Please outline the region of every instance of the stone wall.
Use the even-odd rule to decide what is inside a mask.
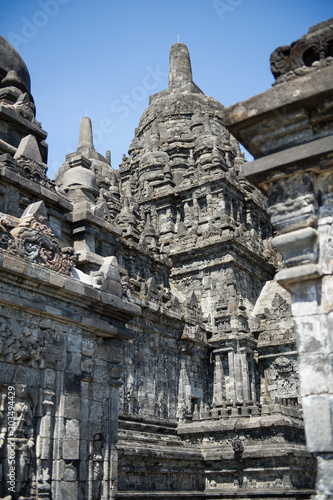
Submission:
[[[3,79],[0,97],[0,258],[1,356],[0,383],[4,393],[1,405],[1,471],[3,480],[7,474],[10,439],[15,440],[16,476],[14,500],[38,498],[123,499],[244,497],[273,498],[282,495],[292,498],[310,498],[314,482],[313,458],[305,448],[294,331],[289,294],[270,281],[281,259],[270,244],[273,234],[264,196],[242,175],[246,162],[235,139],[224,126],[224,107],[214,99],[204,95],[192,80],[190,59],[186,46],[178,43],[171,48],[169,89],[153,96],[141,119],[133,141],[118,171],[110,165],[110,151],[104,157],[93,148],[91,120],[86,116],[82,119],[77,150],[67,155],[53,182],[47,178],[45,134],[36,120],[29,95],[21,96],[20,83],[12,72]],[[17,425],[11,437],[8,424],[11,387],[15,387],[15,413]],[[22,138],[4,132],[11,112],[11,128],[21,130]],[[22,101],[31,112],[22,116]],[[10,492],[4,483],[0,496]]]
[[[7,475],[10,467],[15,467],[15,491],[23,498],[84,498],[94,491],[110,495],[117,480],[117,453],[115,446],[117,439],[118,415],[118,390],[122,359],[121,323],[116,318],[116,314],[107,321],[107,310],[110,306],[103,296],[93,298],[87,288],[72,278],[42,268],[24,260],[19,260],[10,253],[3,252],[1,259],[1,282],[0,289],[1,311],[1,383],[2,393],[1,454],[2,496],[8,492]],[[15,421],[13,429],[9,424],[12,398]],[[100,311],[92,312],[93,304],[98,298]],[[10,461],[12,450],[16,450],[14,462]]]
[[[268,197],[268,209],[277,233],[272,245],[284,256],[285,268],[277,273],[276,280],[291,293],[292,313],[295,320],[300,378],[300,389],[304,411],[308,450],[317,453],[318,472],[317,477],[317,499],[331,498],[333,491],[333,433],[331,417],[332,385],[331,355],[332,271],[332,111],[332,31],[333,19],[311,27],[307,34],[293,44],[276,49],[271,56],[271,67],[276,80],[273,88],[242,103],[237,104],[225,111],[229,129],[243,142],[257,159],[245,169],[247,175]],[[284,360],[286,371],[288,366]]]

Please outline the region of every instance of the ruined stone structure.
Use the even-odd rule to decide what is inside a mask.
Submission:
[[[333,295],[332,256],[333,207],[332,203],[333,181],[333,18],[311,28],[308,33],[292,45],[278,48],[271,56],[271,67],[277,82],[273,88],[244,102],[228,108],[226,115],[228,127],[257,159],[245,168],[246,175],[267,195],[271,220],[278,232],[273,241],[275,247],[283,256],[286,268],[278,272],[276,280],[291,293],[293,316],[295,320],[303,406],[308,450],[317,453],[317,498],[321,500],[333,497],[333,430],[332,417],[333,383],[332,360],[333,351],[332,334]]]
[[[225,129],[223,105],[204,94],[193,81],[188,47],[178,42],[171,49],[168,89],[152,96],[143,114],[128,153],[117,171],[110,164],[110,152],[103,156],[93,147],[91,120],[82,118],[77,151],[69,154],[53,180],[48,179],[46,133],[36,119],[28,70],[17,52],[1,38],[0,59],[0,211],[0,310],[1,348],[0,469],[2,480],[0,496],[16,499],[150,499],[279,498],[309,498],[315,487],[314,458],[306,449],[301,406],[296,345],[289,293],[272,279],[282,259],[271,247],[272,228],[266,209],[266,197],[242,175],[247,165],[235,138]]]

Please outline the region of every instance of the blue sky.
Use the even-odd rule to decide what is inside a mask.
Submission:
[[[187,44],[191,57],[194,82],[206,93],[227,106],[246,99],[269,88],[273,82],[269,64],[270,53],[279,46],[288,45],[305,34],[310,26],[333,16],[333,0],[93,0],[0,0],[0,33],[12,43],[24,59],[30,72],[33,94],[37,108],[37,118],[48,133],[49,155],[49,176],[53,178],[57,169],[65,160],[65,155],[77,149],[80,120],[87,112],[93,123],[95,148],[102,154],[110,148],[113,167],[117,169],[123,154],[127,152],[142,113],[147,106],[149,96],[168,87],[168,64],[170,47],[180,36],[180,41]]]

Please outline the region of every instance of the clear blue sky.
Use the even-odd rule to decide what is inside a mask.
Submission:
[[[279,46],[289,44],[304,35],[310,26],[333,16],[333,0],[93,0],[0,0],[0,33],[12,42],[27,64],[32,82],[32,92],[37,108],[37,118],[48,133],[49,153],[49,176],[53,178],[56,170],[65,160],[65,155],[77,149],[80,120],[87,112],[93,122],[96,149],[103,154],[110,148],[113,167],[117,169],[123,154],[127,152],[142,113],[147,106],[149,95],[167,88],[169,50],[179,35],[180,41],[187,44],[191,57],[194,82],[206,93],[228,106],[268,89],[273,82],[269,62],[270,53]]]

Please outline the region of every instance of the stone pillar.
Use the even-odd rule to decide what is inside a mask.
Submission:
[[[238,345],[237,352],[233,352],[233,360],[234,374],[233,372],[235,391],[235,396],[231,399],[234,401],[247,401],[251,400],[252,396],[252,387],[250,383],[250,370],[248,356],[249,352],[253,352],[246,347],[239,347]]]
[[[252,349],[246,347],[242,347],[236,345],[215,349],[213,353],[214,359],[214,375],[213,398],[213,402],[217,404],[222,404],[225,399],[234,402],[248,401],[255,397],[254,382],[254,369],[252,357]],[[228,375],[226,376],[223,366],[223,356],[225,364],[228,366]]]
[[[191,407],[191,397],[192,395],[191,384],[187,370],[186,354],[182,353],[182,356],[180,362],[180,367],[181,365],[179,377],[178,396],[178,400],[179,405],[183,403],[188,411]]]
[[[252,350],[248,353],[247,360],[248,358],[249,376],[250,397],[251,401],[257,401],[256,392],[255,373],[253,352]]]
[[[248,352],[247,348],[241,348],[240,351],[240,372],[242,383],[242,400],[249,401],[251,398],[251,389],[250,382],[248,356]]]
[[[78,492],[77,469],[72,465],[73,461],[79,461],[79,436],[77,432],[74,437],[70,424],[80,420],[80,397],[66,394],[66,375],[62,372],[58,372],[56,384],[56,392],[58,396],[57,405],[55,413],[54,443],[52,481],[52,498],[59,500],[67,496],[69,498],[78,498]]]
[[[232,106],[226,110],[226,125],[230,131],[257,159],[244,167],[244,175],[266,194],[272,223],[278,233],[272,243],[284,258],[285,268],[277,273],[276,280],[291,292],[292,308],[296,329],[302,401],[308,450],[317,454],[318,471],[317,478],[317,499],[333,498],[333,338],[332,334],[333,318],[333,247],[332,243],[333,227],[333,65],[328,49],[333,26],[331,20],[314,27],[302,39],[291,46],[278,48],[271,56],[272,71],[277,80],[273,88],[244,102]]]
[[[221,358],[221,354],[219,353],[214,353],[214,372],[213,395],[213,402],[217,404],[221,404],[223,401],[223,381],[224,377],[222,360]]]
[[[189,53],[187,47],[182,43],[178,42],[171,47],[170,53],[169,76],[169,88],[179,87],[187,84],[192,82],[192,74],[191,63]]]
[[[49,473],[52,469],[53,434],[54,418],[54,407],[55,393],[54,389],[56,378],[56,371],[49,369],[45,369],[43,375],[43,388],[41,391],[41,405],[42,413],[36,440],[36,458],[37,466],[36,489],[38,498],[51,498],[51,494],[50,477]]]
[[[121,384],[119,378],[122,370],[121,366],[114,365],[111,369],[110,392],[109,419],[108,423],[109,427],[108,443],[109,447],[105,457],[105,463],[108,462],[109,466],[104,474],[103,489],[103,494],[101,498],[102,500],[106,500],[116,498],[118,487],[118,452],[116,447],[116,443],[118,440],[118,417],[119,395],[119,388]]]
[[[232,401],[236,401],[236,397],[237,393],[236,389],[235,366],[235,354],[233,349],[229,349],[227,354],[228,354],[229,379],[229,383],[227,384],[226,385],[227,399],[229,399]]]

